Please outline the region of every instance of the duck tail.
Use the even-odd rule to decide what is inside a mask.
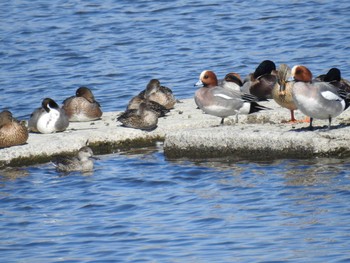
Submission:
[[[251,102],[250,105],[250,109],[249,114],[261,111],[262,110],[270,110],[272,109],[261,105],[256,102]]]
[[[338,89],[338,93],[340,97],[344,100],[345,104],[345,106],[344,110],[348,108],[350,105],[350,93],[349,93],[344,90]]]
[[[350,94],[348,94],[348,96],[344,99],[345,103],[345,109],[344,110],[348,108],[350,105]]]

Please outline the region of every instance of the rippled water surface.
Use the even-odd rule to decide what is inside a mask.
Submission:
[[[275,160],[264,162],[230,159],[192,161],[188,160],[165,160],[161,147],[150,148],[101,156],[91,174],[73,173],[67,176],[60,175],[48,164],[0,171],[0,262],[346,262],[350,262],[349,159]],[[90,87],[105,111],[123,110],[130,98],[144,88],[150,78],[158,78],[165,85],[171,87],[178,98],[193,97],[195,83],[202,69],[212,69],[221,77],[233,70],[244,76],[253,70],[264,59],[272,59],[277,63],[306,64],[315,75],[325,73],[330,67],[340,67],[344,78],[350,78],[349,52],[350,48],[350,5],[348,1],[194,1],[72,1],[68,0],[46,1],[42,0],[24,1],[8,1],[0,7],[0,110],[7,108],[17,117],[25,118],[38,106],[44,97],[51,97],[60,102],[74,93],[77,87],[85,85]]]

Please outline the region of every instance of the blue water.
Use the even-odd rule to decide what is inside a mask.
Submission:
[[[91,174],[73,173],[67,176],[57,173],[50,164],[0,170],[0,262],[350,262],[350,210],[348,204],[350,193],[350,159],[274,160],[259,162],[233,158],[213,160],[166,160],[160,146],[101,156]],[[20,118],[25,118],[38,106],[44,97],[51,97],[59,102],[72,95],[81,84],[90,87],[105,111],[123,110],[128,100],[142,89],[151,78],[158,78],[165,85],[171,87],[178,98],[191,98],[194,92],[193,86],[202,70],[211,68],[221,77],[232,70],[244,76],[251,71],[263,60],[267,58],[279,63],[307,65],[315,75],[325,73],[330,67],[339,67],[344,78],[350,78],[349,52],[350,48],[350,4],[347,0],[331,1],[141,1],[75,1],[67,0],[45,1],[19,1],[5,1],[0,8],[0,110],[7,108]]]

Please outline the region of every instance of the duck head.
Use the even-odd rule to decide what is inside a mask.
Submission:
[[[92,103],[96,102],[95,101],[94,95],[93,95],[91,90],[89,88],[85,87],[81,87],[77,89],[76,94],[77,97],[83,97],[87,100]]]
[[[225,77],[224,80],[228,82],[232,82],[236,84],[241,87],[243,85],[240,75],[238,73],[230,72],[232,73],[228,73]]]
[[[53,100],[50,98],[46,98],[42,101],[42,105],[43,109],[47,112],[50,112],[51,109],[55,109],[58,110],[59,108],[58,104]]]
[[[204,70],[200,75],[199,80],[195,85],[195,86],[200,87],[204,87],[208,88],[217,86],[218,84],[218,82],[216,74],[212,71],[208,70]]]
[[[294,80],[296,81],[307,82],[311,82],[312,80],[312,74],[310,70],[305,66],[301,65],[296,65],[292,68],[291,73],[291,74]]]

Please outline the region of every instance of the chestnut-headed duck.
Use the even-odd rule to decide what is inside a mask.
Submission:
[[[312,123],[313,119],[328,119],[329,121],[328,129],[331,129],[331,122],[332,118],[336,117],[349,107],[350,103],[350,99],[346,97],[346,93],[341,91],[327,82],[321,81],[297,81],[294,85],[292,92],[293,99],[297,107],[301,112],[310,117],[310,130],[313,129]],[[297,65],[292,68],[292,76],[296,79],[312,79],[312,73],[304,66]]]
[[[68,98],[63,101],[63,107],[62,107],[65,111],[68,117],[70,122],[80,122],[91,121],[95,120],[100,119],[103,114],[101,110],[100,105],[96,100],[92,92],[89,88],[85,87],[81,87],[76,90],[76,95]]]
[[[52,162],[54,166],[55,166],[57,171],[66,173],[69,172],[77,171],[86,172],[92,171],[94,166],[94,162],[90,159],[98,159],[94,157],[93,152],[91,148],[87,146],[83,146],[85,147],[80,148],[77,154],[77,156],[73,157],[57,158],[53,161]]]
[[[206,113],[210,115],[216,116],[221,118],[221,124],[225,123],[223,119],[229,116],[236,115],[236,123],[238,119],[238,114],[249,114],[263,110],[267,108],[258,104],[253,100],[257,99],[254,96],[231,90],[218,86],[218,82],[216,74],[212,71],[206,70],[200,74],[199,81],[194,85],[200,87],[195,93],[194,99],[198,107]]]
[[[46,133],[52,133],[64,131],[69,125],[69,121],[68,117],[63,109],[59,107],[55,101],[50,98],[45,98],[42,102],[42,107],[36,109],[31,115],[29,120],[28,125],[29,130],[33,132]]]
[[[218,86],[222,86],[224,88],[235,91],[240,92],[243,84],[240,75],[237,73],[232,72],[227,74],[226,74],[225,78],[219,82]]]
[[[167,109],[172,109],[176,103],[176,100],[171,89],[167,87],[161,85],[159,80],[157,79],[153,79],[149,81],[145,90],[138,95],[143,96],[150,101],[154,101],[163,106]]]
[[[13,117],[12,113],[7,110],[3,110],[5,111],[0,112],[0,148],[8,147],[25,144],[28,138],[28,131],[24,124]]]
[[[170,110],[165,108],[164,106],[154,101],[144,98],[144,95],[140,94],[133,97],[129,102],[127,106],[127,110],[134,110],[138,109],[141,103],[146,103],[150,109],[154,110],[158,115],[158,117],[164,117]]]
[[[138,109],[135,109],[127,110],[123,113],[117,118],[117,121],[121,122],[125,127],[144,130],[149,130],[147,131],[153,130],[157,127],[158,119],[158,113],[153,110],[149,108],[148,104],[144,103],[141,103]]]
[[[276,73],[276,66],[274,62],[270,60],[263,60],[258,66],[255,70],[254,73],[250,73],[245,79],[242,86],[241,91],[245,93],[251,94],[255,96],[260,100],[265,100],[273,98],[271,94],[273,88],[277,81]]]

